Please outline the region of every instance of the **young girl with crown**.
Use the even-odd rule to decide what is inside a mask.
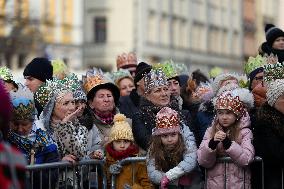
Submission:
[[[182,130],[180,126],[180,122],[178,114],[175,110],[165,107],[160,110],[156,116],[156,126],[153,130],[151,142],[147,158],[147,169],[150,180],[156,185],[160,185],[161,189],[168,188],[190,188],[195,186],[200,183],[198,179],[198,173],[193,169],[196,165],[196,159],[193,159],[191,155],[192,151],[195,151],[195,146],[190,146],[186,143],[182,134]]]
[[[246,89],[237,88],[230,91],[227,91],[218,96],[213,100],[215,109],[217,112],[211,127],[208,128],[201,144],[197,152],[199,164],[207,169],[206,188],[215,189],[223,189],[226,182],[226,188],[251,188],[250,181],[250,173],[248,165],[254,159],[254,148],[252,144],[252,133],[250,129],[250,118],[246,109],[253,106],[253,95]],[[234,163],[230,163],[226,166],[222,163],[216,161],[218,157],[230,157]],[[224,177],[225,171],[227,180],[225,182]]]

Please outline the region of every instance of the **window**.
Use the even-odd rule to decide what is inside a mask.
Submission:
[[[169,21],[167,17],[165,16],[163,17],[162,17],[161,21],[160,25],[161,24],[160,34],[161,36],[161,44],[165,45],[169,45]]]
[[[106,41],[107,36],[106,19],[105,17],[96,17],[94,20],[94,42],[97,43],[105,43]]]

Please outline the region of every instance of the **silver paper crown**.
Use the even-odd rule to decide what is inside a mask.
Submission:
[[[167,78],[165,74],[162,70],[163,69],[153,69],[147,74],[146,74],[144,79],[145,83],[145,92],[147,93],[151,92],[149,91],[154,88],[159,86],[168,85],[168,83]]]

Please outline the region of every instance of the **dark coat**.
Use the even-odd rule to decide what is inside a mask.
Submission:
[[[214,107],[212,101],[201,104],[201,105],[203,108],[197,112],[196,116],[194,116],[194,123],[195,127],[196,137],[197,146],[199,146],[204,136],[207,129],[208,128],[210,127],[213,120],[215,114],[214,109]]]
[[[149,146],[150,140],[150,138],[152,134],[152,129],[155,128],[156,124],[155,117],[156,119],[156,115],[162,108],[163,107],[156,106],[145,98],[141,98],[139,109],[139,111],[134,114],[132,120],[132,128],[133,134],[135,141],[139,147],[140,147],[144,150],[147,150]],[[167,106],[180,113],[181,118],[187,126],[191,129],[193,129],[188,125],[191,125],[191,117],[188,111],[180,111],[179,108],[177,101],[173,100],[172,100],[169,106]]]
[[[137,92],[136,90],[132,90],[129,96],[124,96],[120,97],[119,102],[119,109],[120,113],[124,114],[126,117],[132,119],[134,113],[138,112],[139,103],[140,99],[140,97]]]
[[[269,188],[272,189],[277,188],[281,188],[281,170],[284,166],[284,115],[280,112],[266,103],[257,111],[255,122],[253,123],[254,144],[256,152],[256,155],[262,157],[264,162],[265,175],[264,176],[265,184],[265,188]]]
[[[277,55],[278,59],[278,62],[283,62],[284,60],[284,50],[280,50],[272,48],[267,42],[266,42],[262,43],[262,44],[259,49],[259,55],[260,53],[263,57],[265,54],[270,55],[272,52],[272,54]]]

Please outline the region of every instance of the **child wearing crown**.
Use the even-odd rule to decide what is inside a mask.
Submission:
[[[165,107],[160,110],[156,116],[156,127],[153,129],[151,142],[147,158],[147,169],[150,180],[156,185],[160,185],[161,189],[170,188],[185,188],[198,187],[199,182],[197,172],[191,169],[195,167],[196,159],[192,159],[191,155],[190,155],[195,148],[195,146],[189,146],[185,141],[182,134],[182,130],[180,126],[180,122],[179,117],[177,112],[167,107]]]
[[[35,120],[35,106],[32,94],[26,89],[22,89],[16,92],[11,92],[10,94],[12,98],[13,111],[13,115],[10,124],[10,129],[8,133],[8,141],[18,147],[26,157],[26,158],[30,164],[37,164],[53,162],[58,161],[59,159],[57,148],[56,144],[52,140],[50,136],[41,128],[39,126]]]
[[[231,91],[227,91],[218,96],[213,100],[215,109],[217,112],[211,127],[208,128],[201,144],[197,152],[199,164],[208,169],[206,184],[206,188],[220,189],[224,188],[224,183],[225,183],[223,174],[226,170],[226,188],[251,188],[250,179],[250,173],[248,165],[253,159],[254,155],[254,148],[252,144],[252,133],[250,129],[250,118],[246,109],[253,106],[253,95],[246,89],[242,89],[238,88]],[[234,163],[229,163],[226,168],[223,163],[219,163],[215,160],[219,157],[230,157]]]
[[[128,157],[132,157],[137,156],[139,150],[137,146],[133,143],[134,141],[132,132],[131,128],[129,124],[126,120],[126,117],[122,114],[116,114],[114,118],[114,125],[110,131],[110,135],[108,143],[106,146],[106,163],[105,170],[107,175],[108,181],[111,181],[111,174],[119,174],[116,178],[116,187],[114,188],[121,189],[128,188],[137,189],[144,188],[148,189],[153,188],[148,178],[145,164],[141,162],[135,163],[133,167],[132,164],[125,165],[122,167],[115,162],[124,159]],[[133,184],[132,178],[133,174],[135,179]],[[110,186],[110,183],[107,184]]]
[[[36,120],[35,115],[35,106],[32,93],[27,89],[19,88],[18,92],[10,92],[13,108],[12,114],[12,118],[10,122],[10,127],[7,138],[9,143],[16,146],[25,156],[28,163],[32,165],[33,164],[51,163],[59,161],[59,156],[57,146],[46,131],[42,129]],[[43,188],[55,187],[54,183],[57,179],[57,174],[55,171],[51,171],[51,174],[42,174],[42,178],[43,182],[42,184]],[[40,182],[40,174],[34,174],[33,179],[33,184],[35,188],[39,188]],[[48,182],[48,178],[52,181],[51,186]]]

